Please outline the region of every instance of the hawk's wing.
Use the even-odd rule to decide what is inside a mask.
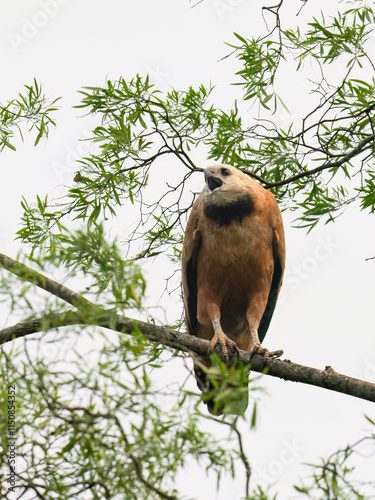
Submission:
[[[202,200],[199,196],[192,208],[189,219],[187,223],[182,252],[182,279],[184,299],[185,315],[187,322],[188,330],[189,334],[196,335],[197,321],[197,264],[198,256],[201,240],[201,235],[199,229],[199,219],[202,209]]]
[[[281,216],[279,222],[274,231],[273,247],[274,265],[274,271],[271,286],[266,308],[259,325],[258,334],[260,342],[262,343],[266,334],[273,315],[273,314],[282,283],[285,266],[285,239]]]

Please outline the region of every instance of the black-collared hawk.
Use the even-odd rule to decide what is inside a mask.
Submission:
[[[226,361],[240,349],[261,354],[268,353],[261,346],[271,320],[281,285],[285,264],[285,241],[281,214],[274,196],[246,174],[234,167],[225,165],[215,165],[204,170],[205,186],[192,207],[185,233],[182,256],[182,278],[185,314],[188,333],[211,341],[208,354],[212,353],[216,345],[220,346],[222,355]],[[202,391],[207,392],[207,381],[202,371],[195,365],[195,370],[198,386]],[[200,358],[200,362],[208,366],[208,359]]]

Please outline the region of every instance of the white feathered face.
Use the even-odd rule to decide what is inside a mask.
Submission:
[[[204,190],[207,203],[220,206],[230,205],[237,201],[238,199],[244,192],[245,175],[237,169],[231,166],[223,165],[217,165],[206,168],[204,172],[206,184]]]
[[[205,175],[206,185],[203,191],[204,201],[204,213],[206,217],[217,223],[221,226],[231,224],[236,222],[241,223],[244,217],[251,215],[255,210],[252,192],[253,187],[252,185],[253,181],[247,176],[236,168],[225,165],[216,165],[205,169]]]

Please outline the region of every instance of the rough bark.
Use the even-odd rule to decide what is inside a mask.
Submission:
[[[79,324],[88,325],[97,325],[126,334],[132,334],[137,327],[146,338],[150,341],[194,354],[207,356],[209,342],[166,327],[152,324],[106,311],[99,306],[47,277],[10,258],[0,254],[0,265],[22,279],[30,282],[69,303],[78,309],[22,322],[0,331],[0,344],[34,333],[60,327]],[[270,359],[265,362],[264,357],[255,354],[251,361],[251,370],[286,380],[312,385],[353,396],[362,399],[375,402],[375,384],[338,373],[329,366],[322,370],[297,364],[288,360]],[[249,363],[249,352],[240,350],[239,359],[245,363]]]

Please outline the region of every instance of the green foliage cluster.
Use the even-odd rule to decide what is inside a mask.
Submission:
[[[191,148],[203,147],[209,160],[235,165],[245,170],[274,192],[281,204],[295,210],[298,224],[311,230],[320,220],[332,221],[340,214],[345,206],[358,200],[362,209],[375,212],[373,155],[375,68],[366,51],[366,42],[373,31],[374,13],[370,7],[362,6],[340,13],[332,19],[315,19],[304,29],[282,29],[281,20],[267,36],[257,39],[248,39],[236,33],[239,45],[231,45],[241,65],[236,84],[243,88],[243,99],[264,110],[253,120],[235,102],[232,109],[224,111],[213,103],[214,88],[201,86],[183,91],[172,90],[164,95],[145,77],[138,75],[130,81],[108,81],[105,87],[88,87],[81,91],[82,101],[77,107],[86,113],[98,117],[100,123],[93,131],[92,139],[95,152],[79,160],[81,168],[63,203],[57,204],[52,200],[39,198],[34,205],[24,201],[24,226],[19,233],[20,238],[34,247],[49,251],[53,250],[61,224],[72,217],[90,225],[116,216],[121,206],[137,204],[140,214],[138,227],[124,237],[130,246],[137,235],[138,247],[135,255],[154,256],[169,249],[174,257],[179,254],[184,216],[191,206],[193,199],[188,190],[188,180],[193,173],[201,170],[201,166],[195,164],[190,153]],[[305,115],[280,126],[277,117],[280,107],[289,121],[283,97],[279,91],[279,69],[302,72],[307,60],[314,61],[321,74],[320,80],[306,87],[306,93],[313,92],[312,106]],[[150,171],[156,175],[163,159],[169,154],[185,171],[177,185],[170,185],[157,200],[150,200],[148,186]],[[329,82],[329,69],[334,66],[341,79],[338,84]]]
[[[58,110],[56,104],[59,98],[49,102],[46,97],[42,93],[42,88],[34,78],[33,85],[25,85],[25,93],[19,93],[18,98],[9,101],[5,104],[0,104],[0,152],[6,147],[16,151],[15,145],[11,142],[14,138],[14,129],[18,130],[22,139],[21,123],[26,122],[29,126],[29,131],[36,129],[37,133],[34,145],[37,145],[42,138],[47,138],[49,133],[50,125],[55,126],[55,122],[51,116],[53,112]]]
[[[157,357],[153,357],[141,335],[135,333],[132,339],[122,335],[114,342],[102,336],[102,345],[80,354],[72,347],[55,358],[52,366],[47,361],[45,349],[28,344],[26,358],[18,351],[0,354],[0,371],[3,382],[0,393],[0,409],[2,416],[7,414],[8,385],[16,384],[17,418],[17,449],[23,453],[18,455],[18,493],[28,494],[27,498],[48,498],[53,499],[88,498],[124,499],[157,498],[178,498],[174,485],[176,476],[188,460],[195,459],[201,466],[213,471],[219,479],[225,470],[233,471],[236,452],[231,450],[230,439],[227,443],[218,441],[203,428],[199,412],[191,405],[188,413],[187,394],[181,393],[177,382],[158,390],[152,382],[147,367],[151,365],[156,370],[162,366]],[[0,443],[3,450],[8,448],[7,420],[0,418]],[[5,488],[6,470],[1,469],[2,498],[13,499],[15,494]],[[44,340],[54,346],[55,339],[50,336]],[[76,362],[80,369],[76,371]]]
[[[353,480],[353,473],[355,469],[352,458],[367,458],[372,456],[375,451],[375,433],[373,435],[363,438],[357,442],[347,446],[333,454],[326,459],[322,459],[321,463],[312,465],[313,472],[309,485],[295,486],[296,490],[308,498],[344,499],[365,500],[372,497],[372,490],[375,483],[372,478],[368,481],[364,481],[360,482]],[[373,421],[367,417],[370,422],[375,425]]]

